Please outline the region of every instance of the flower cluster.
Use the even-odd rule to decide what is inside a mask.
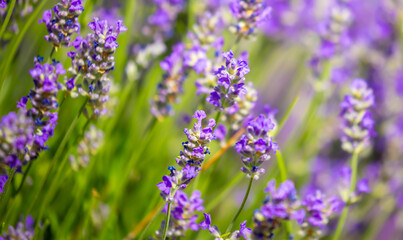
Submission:
[[[79,33],[80,29],[80,25],[78,19],[79,15],[83,12],[84,8],[83,8],[81,0],[62,0],[57,3],[55,7],[51,10],[47,10],[43,13],[43,17],[39,21],[39,23],[45,23],[49,34],[45,38],[48,42],[52,43],[56,49],[61,46],[69,46],[71,42],[71,36],[75,33]],[[52,17],[52,11],[56,14]]]
[[[28,116],[31,118],[34,123],[35,129],[35,136],[33,146],[29,149],[32,158],[36,158],[40,152],[47,148],[46,143],[51,136],[53,136],[55,127],[57,123],[58,115],[56,111],[58,104],[56,97],[58,92],[61,87],[58,81],[58,76],[66,73],[66,71],[61,64],[56,61],[52,64],[44,63],[45,64],[40,63],[43,59],[39,57],[34,58],[35,67],[29,71],[34,80],[34,89],[31,89],[29,95],[21,98],[20,102],[18,102],[17,107],[26,111]],[[31,108],[27,107],[29,102],[32,107]]]
[[[67,90],[71,91],[77,87],[77,89],[80,94],[89,98],[88,104],[92,111],[91,117],[86,107],[84,114],[89,118],[96,119],[107,112],[105,105],[105,103],[109,100],[110,80],[108,76],[109,71],[113,70],[115,63],[114,54],[118,45],[116,41],[119,33],[128,30],[123,26],[122,21],[116,21],[116,29],[105,20],[100,20],[95,17],[93,22],[89,23],[89,26],[93,33],[89,33],[85,39],[80,36],[72,43],[76,50],[67,54],[72,60],[72,65],[69,69],[69,72],[75,76],[66,81]],[[79,75],[84,75],[84,79],[83,84],[76,84],[77,76]]]
[[[243,60],[242,58],[238,59],[234,58],[232,50],[228,52],[224,52],[223,56],[225,59],[225,67],[224,65],[219,68],[216,73],[217,80],[217,84],[218,84],[206,99],[210,103],[219,109],[224,109],[228,107],[232,107],[236,103],[235,100],[238,96],[245,95],[246,91],[244,87],[245,75],[249,73],[250,69],[249,69],[247,61]]]
[[[187,137],[188,141],[182,143],[183,147],[184,147],[183,151],[180,151],[180,156],[175,160],[179,165],[183,167],[189,164],[189,165],[200,166],[204,159],[206,154],[210,153],[207,146],[215,137],[213,134],[213,128],[215,125],[215,120],[210,118],[208,125],[204,128],[202,128],[202,120],[207,117],[204,111],[196,111],[193,116],[197,121],[194,125],[193,129],[185,129],[184,131]]]
[[[189,198],[187,194],[182,191],[178,190],[175,195],[174,200],[172,204],[172,212],[171,219],[169,223],[169,228],[167,232],[167,236],[171,239],[177,239],[175,238],[185,237],[185,232],[189,229],[194,231],[198,231],[199,227],[196,221],[198,217],[198,212],[204,211],[203,201],[201,198],[201,193],[198,191],[194,191]],[[163,229],[165,225],[165,221],[163,221],[161,225],[161,229],[155,232],[158,239],[160,239],[162,236]],[[166,213],[167,209],[166,205],[162,212]]]
[[[228,234],[222,235],[220,231],[216,225],[211,225],[211,217],[209,214],[205,213],[204,212],[205,220],[198,225],[204,230],[208,229],[210,233],[214,238],[215,236],[215,240],[225,240],[223,239],[232,240],[244,238],[245,239],[250,239],[250,237],[252,230],[246,227],[246,222],[248,221],[245,221],[240,224],[240,229]]]
[[[256,210],[254,214],[254,228],[252,231],[252,239],[271,239],[274,230],[278,228],[281,224],[281,220],[295,220],[301,225],[305,216],[305,211],[300,209],[300,203],[298,200],[297,194],[293,181],[287,180],[281,184],[276,190],[274,179],[268,183],[265,192],[269,194],[260,210]]]
[[[10,225],[7,232],[4,232],[0,237],[1,240],[12,240],[19,239],[30,240],[34,238],[35,230],[34,225],[34,221],[32,217],[28,215],[25,220],[25,222],[22,221],[18,222],[15,228],[14,227]]]
[[[71,162],[73,170],[78,170],[80,167],[83,168],[87,167],[88,164],[91,156],[94,156],[103,144],[104,139],[103,132],[95,127],[95,125],[91,125],[89,130],[86,131],[83,138],[78,145],[77,150],[77,156],[71,155],[69,156],[70,164]]]
[[[252,177],[258,179],[260,175],[266,171],[259,166],[264,162],[270,159],[270,152],[275,152],[278,148],[277,144],[272,141],[272,137],[269,136],[269,132],[274,129],[274,124],[271,119],[261,114],[255,119],[249,122],[246,130],[246,134],[242,135],[242,136],[235,146],[236,151],[242,155],[242,161],[244,165],[241,169],[248,177]]]
[[[88,25],[93,32],[94,33],[89,33],[85,39],[79,36],[72,44],[75,48],[77,52],[69,52],[68,55],[72,60],[72,66],[69,70],[74,76],[80,73],[85,75],[85,77],[92,80],[99,79],[105,74],[114,69],[115,61],[114,54],[118,46],[117,37],[121,32],[127,31],[127,28],[123,25],[122,21],[117,21],[115,28],[105,20],[99,20],[98,18],[94,18]]]
[[[183,56],[185,51],[185,47],[181,42],[173,47],[172,53],[168,56],[160,63],[161,67],[166,73],[164,74],[162,82],[158,84],[157,89],[157,93],[151,103],[151,113],[158,118],[164,116],[169,116],[174,114],[171,104],[178,102],[178,95],[183,93],[182,86],[187,74],[184,67]]]
[[[344,203],[340,199],[334,196],[328,198],[321,192],[318,189],[316,192],[308,194],[300,204],[306,209],[306,214],[304,222],[301,227],[300,235],[308,239],[318,239],[322,234],[323,229],[328,225],[329,219],[333,217],[339,213],[343,209]]]
[[[204,47],[207,47],[217,41],[219,37],[224,25],[223,18],[219,12],[214,12],[207,11],[200,15],[196,17],[196,23],[193,28],[193,31],[189,32],[188,35],[191,42]]]
[[[0,7],[2,8],[6,8],[7,6],[7,2],[5,0],[1,0],[0,3]]]
[[[172,36],[173,34],[173,26],[179,13],[181,12],[184,7],[184,0],[153,0],[156,7],[156,11],[148,17],[147,21],[149,25],[144,28],[143,31],[144,34],[149,36],[153,35],[154,39],[160,39]]]
[[[254,34],[258,25],[267,20],[270,15],[271,9],[266,2],[266,0],[233,0],[230,4],[230,9],[231,13],[236,20],[236,25],[231,26],[230,30],[240,37],[247,38]]]
[[[163,181],[157,185],[161,192],[161,196],[167,201],[172,201],[176,191],[179,189],[184,189],[191,180],[197,176],[200,170],[200,166],[204,159],[206,153],[209,153],[209,149],[206,145],[215,138],[212,133],[212,129],[215,125],[215,121],[211,118],[207,127],[202,128],[202,119],[206,118],[205,112],[199,109],[193,116],[197,121],[192,130],[185,129],[185,134],[187,135],[188,141],[183,143],[184,150],[180,152],[180,156],[176,160],[179,166],[184,167],[180,170],[177,170],[173,165],[168,168],[171,172],[169,176],[163,176]]]
[[[20,167],[26,159],[29,160],[29,151],[28,147],[32,146],[34,141],[34,124],[31,118],[27,116],[25,111],[21,110],[18,113],[12,112],[2,117],[0,123],[0,163],[5,164],[12,168]]]
[[[374,104],[374,97],[372,89],[368,87],[367,83],[361,79],[355,79],[350,86],[351,94],[346,95],[341,105],[341,111],[343,136],[341,138],[342,144],[342,148],[346,151],[350,153],[354,152],[359,153],[370,144],[370,139],[376,135],[374,128],[374,121],[371,113],[369,110]]]
[[[348,33],[348,29],[351,23],[352,15],[350,9],[344,1],[338,0],[335,5],[331,7],[330,11],[329,18],[326,22],[319,27],[319,34],[321,38],[319,47],[313,57],[310,61],[311,66],[315,75],[319,75],[321,70],[321,63],[323,59],[328,59],[341,52],[341,50],[345,50],[349,44],[350,40]]]

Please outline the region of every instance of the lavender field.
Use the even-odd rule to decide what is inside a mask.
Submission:
[[[83,0],[0,0],[0,240],[75,239],[129,240],[136,239],[175,240],[196,239],[235,240],[403,240],[403,0]]]

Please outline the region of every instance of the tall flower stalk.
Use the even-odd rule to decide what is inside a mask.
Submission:
[[[345,221],[346,221],[350,203],[350,196],[355,190],[357,179],[357,172],[358,168],[359,154],[369,146],[371,138],[375,136],[374,125],[375,123],[369,110],[374,104],[374,97],[372,89],[369,88],[365,80],[359,79],[355,79],[350,86],[351,94],[346,95],[341,105],[342,126],[343,134],[341,138],[342,144],[342,148],[346,151],[352,154],[351,161],[351,167],[352,171],[350,184],[344,209],[338,223],[337,228],[333,237],[333,240],[339,239],[341,235]]]

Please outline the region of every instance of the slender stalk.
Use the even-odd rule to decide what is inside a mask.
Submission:
[[[218,111],[215,117],[215,122],[216,124],[213,128],[213,132],[216,127],[217,127],[218,123],[219,120],[221,115],[221,111]]]
[[[276,152],[276,156],[278,165],[280,172],[281,181],[283,182],[287,180],[287,173],[283,157],[280,150],[277,150]]]
[[[356,185],[357,172],[358,164],[358,155],[360,155],[356,152],[354,152],[352,156],[351,164],[352,172],[350,184],[347,196],[349,198],[351,194],[354,190]],[[335,233],[332,238],[333,240],[337,240],[340,238],[345,222],[346,221],[349,209],[349,199],[346,199],[346,204],[339,219],[339,220]]]
[[[7,27],[9,22],[15,6],[16,2],[16,0],[12,0],[10,6],[9,4],[9,8],[8,8],[6,17],[1,27],[0,34],[0,40],[2,40],[3,35]]]
[[[0,206],[2,206],[3,202],[6,197],[8,189],[11,183],[16,170],[16,168],[9,168],[8,173],[8,178],[3,189],[3,192],[0,197]]]
[[[23,186],[25,182],[27,176],[30,170],[33,163],[33,161],[29,161],[29,162],[28,166],[23,175],[23,178],[21,182],[14,195],[15,196],[19,193]]]
[[[248,198],[251,188],[253,181],[253,176],[254,178],[253,174],[250,179],[250,181],[246,192],[243,200],[241,205],[231,222],[229,226],[227,228],[225,233],[230,232],[233,226],[233,225],[237,219],[244,207]]]
[[[163,233],[163,238],[161,239],[165,240],[167,235],[167,232],[169,225],[170,218],[171,212],[172,203],[170,202],[168,202],[167,212],[165,221],[165,225]]]

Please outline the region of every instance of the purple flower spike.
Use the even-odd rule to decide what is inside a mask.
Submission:
[[[211,141],[215,139],[213,132],[213,128],[215,125],[215,119],[210,119],[208,124],[204,129],[202,125],[202,120],[207,117],[206,113],[202,110],[197,110],[193,116],[197,121],[194,125],[193,129],[185,129],[184,131],[187,136],[188,141],[182,143],[184,149],[180,152],[180,156],[176,158],[176,162],[181,166],[184,167],[188,165],[195,166],[200,166],[204,159],[206,155],[210,153],[207,146]]]
[[[21,221],[17,223],[16,227],[14,227],[10,225],[7,231],[2,234],[4,235],[0,235],[0,239],[3,240],[26,239],[33,239],[35,234],[34,221],[32,217],[28,215],[26,218],[25,223],[22,218]]]
[[[254,216],[254,228],[252,232],[252,239],[261,239],[262,236],[268,237],[269,240],[275,229],[277,229],[280,225],[280,220],[295,220],[299,223],[302,223],[306,212],[302,209],[300,209],[300,203],[297,196],[297,192],[292,181],[288,180],[284,182],[276,189],[274,179],[267,184],[267,187],[264,192],[268,193],[266,200],[260,210],[256,210]]]
[[[2,8],[6,8],[7,6],[7,2],[4,0],[0,0],[0,7]]]
[[[0,175],[0,193],[3,193],[4,191],[4,187],[7,181],[8,177],[8,175]]]
[[[242,171],[246,173],[248,177],[253,177],[256,179],[258,179],[260,175],[264,173],[264,169],[260,168],[261,164],[266,161],[270,160],[270,154],[273,150],[274,154],[278,148],[277,144],[272,141],[272,137],[269,136],[269,132],[274,129],[274,124],[270,118],[265,116],[261,113],[256,119],[249,122],[247,128],[247,133],[241,136],[240,140],[235,144],[235,148],[237,152],[241,154],[241,158],[244,165]]]
[[[245,75],[249,73],[250,69],[249,69],[247,61],[240,59],[235,59],[233,56],[232,49],[228,52],[224,52],[223,56],[225,60],[225,66],[221,66],[216,72],[217,82],[218,85],[214,87],[214,89],[206,99],[206,100],[217,108],[221,110],[234,106],[236,103],[235,99],[238,97],[246,94],[246,90],[244,87]]]
[[[240,37],[247,38],[251,36],[255,35],[257,27],[262,23],[268,20],[271,12],[271,8],[265,0],[250,1],[246,0],[232,0],[230,4],[230,11],[233,16],[236,20],[236,23],[229,29]]]
[[[338,198],[334,196],[332,197],[327,197],[322,193],[318,189],[314,192],[308,194],[302,202],[302,206],[306,209],[306,215],[304,221],[302,225],[301,233],[303,236],[310,237],[316,239],[320,237],[324,228],[328,225],[330,218],[331,218],[339,214],[343,206],[343,202]]]
[[[79,33],[80,29],[80,25],[78,19],[79,15],[84,11],[81,0],[61,0],[55,7],[51,10],[46,10],[43,14],[42,19],[39,20],[39,23],[45,23],[49,34],[44,37],[49,42],[53,44],[56,49],[61,46],[67,47],[70,46],[71,40],[71,36],[75,33]],[[52,18],[52,11],[53,10],[54,15]]]
[[[198,211],[199,212],[204,211],[203,200],[199,191],[194,191],[190,197],[183,191],[178,190],[175,195],[174,199],[172,203],[172,213],[170,221],[171,223],[169,227],[168,233],[170,238],[180,237],[184,237],[187,230],[190,229],[194,231],[199,231],[199,224],[195,223],[199,215]],[[163,230],[164,224],[162,224],[160,229],[156,232],[156,237],[162,237]],[[166,214],[167,208],[167,204],[162,212]]]
[[[369,108],[374,107],[374,99],[373,90],[369,88],[364,80],[360,79],[355,79],[350,86],[351,94],[346,95],[341,105],[341,111],[343,135],[341,138],[342,144],[342,148],[346,151],[351,153],[355,152],[359,153],[369,145],[371,138],[375,136],[374,125],[375,123],[369,110]]]

